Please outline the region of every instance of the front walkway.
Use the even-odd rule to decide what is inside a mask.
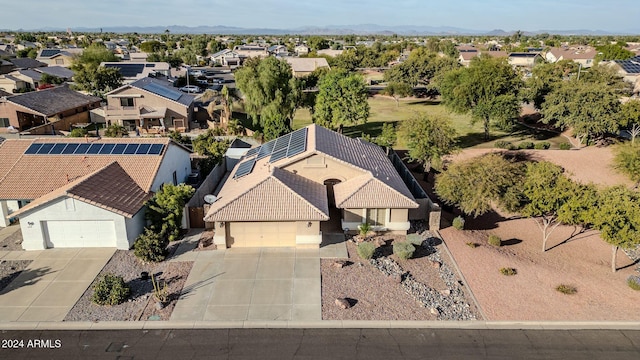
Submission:
[[[346,257],[346,247],[343,234],[327,235],[321,249],[271,248],[234,248],[217,250],[184,252],[175,260],[191,260],[195,262],[171,317],[171,321],[200,321],[204,320],[233,321],[274,321],[317,321],[321,320],[321,292],[320,257]]]
[[[22,273],[15,278],[0,294],[0,322],[19,321],[62,321],[69,311],[90,285],[115,252],[115,248],[89,248],[81,249],[53,249],[30,251],[18,251],[0,252],[0,260],[33,260]]]

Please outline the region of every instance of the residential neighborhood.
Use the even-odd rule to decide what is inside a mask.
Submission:
[[[637,306],[640,293],[640,146],[635,141],[640,132],[640,36],[494,30],[483,34],[454,31],[431,34],[313,29],[308,32],[212,33],[188,27],[151,32],[139,31],[27,31],[0,28],[0,329],[29,326],[77,329],[94,326],[188,327],[288,327],[301,328],[434,327],[551,326],[580,328],[584,325],[639,330]]]

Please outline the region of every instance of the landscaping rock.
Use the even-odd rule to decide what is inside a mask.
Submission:
[[[436,269],[440,269],[442,265],[443,264],[437,261],[432,261],[431,264],[432,267]]]
[[[376,247],[381,247],[386,245],[386,241],[385,240],[381,238],[378,238],[374,240],[374,243]]]
[[[338,268],[342,268],[346,267],[349,263],[348,261],[344,260],[336,260],[332,265],[332,267]]]
[[[451,294],[451,290],[447,289],[443,290],[440,290],[440,294],[446,297],[446,296],[450,296]]]
[[[349,309],[351,306],[350,302],[347,299],[343,298],[339,298],[335,300],[335,304],[339,307],[343,309]]]
[[[430,309],[431,314],[435,315],[439,315],[440,313],[437,308],[433,307],[431,308]]]

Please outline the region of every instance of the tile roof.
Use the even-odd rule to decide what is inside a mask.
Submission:
[[[318,220],[325,221],[329,219],[328,203],[325,186],[278,168],[274,167],[266,178],[257,173],[253,173],[241,179],[252,178],[259,181],[251,186],[227,186],[236,180],[229,180],[223,188],[217,201],[212,204],[206,216],[206,221],[277,221]]]
[[[193,102],[196,96],[181,92],[170,83],[167,81],[149,77],[146,77],[124,86],[129,86],[137,88],[172,101],[174,101],[180,104],[189,107]],[[172,100],[159,94],[150,91],[143,88],[146,86],[153,83],[164,87],[173,92],[177,92],[180,96],[177,100]],[[107,94],[107,95],[115,93],[120,90],[117,89]]]
[[[85,139],[71,138],[41,138],[39,139],[23,140],[9,139],[0,144],[0,199],[11,200],[29,200],[36,199],[64,186],[69,182],[101,169],[116,161],[142,190],[149,192],[164,156],[166,149],[162,155],[29,155],[23,153],[32,143],[148,143],[173,144],[169,138],[104,138],[100,139],[92,138]]]
[[[322,216],[328,216],[327,197],[324,184],[303,178],[286,170],[286,166],[306,158],[314,154],[322,154],[361,171],[363,175],[348,180],[334,187],[336,200],[346,207],[356,206],[366,208],[390,207],[395,208],[417,208],[418,204],[384,152],[380,147],[360,139],[353,139],[313,124],[307,127],[307,145],[305,151],[289,158],[284,158],[269,164],[269,156],[257,161],[251,172],[244,176],[233,179],[240,165],[254,159],[243,160],[234,168],[218,194],[218,200],[213,203],[205,218],[209,221],[268,221],[291,220],[323,220]]]
[[[34,70],[39,72],[44,73],[61,78],[71,79],[73,77],[74,73],[73,71],[67,68],[59,66],[49,66],[47,67],[43,67],[34,69]]]
[[[329,67],[328,61],[324,58],[298,58],[286,57],[286,62],[290,64],[294,72],[312,72],[319,68],[325,67]]]
[[[14,58],[16,59],[11,59],[10,61],[16,68],[23,69],[36,68],[41,67],[45,67],[48,65],[44,63],[30,58]]]
[[[14,72],[24,76],[32,79],[36,81],[40,81],[42,77],[42,73],[29,69],[22,69]]]
[[[32,110],[44,116],[52,116],[67,110],[81,107],[101,101],[101,98],[82,94],[73,90],[66,86],[60,86],[43,90],[16,95],[9,97],[7,101],[17,104]]]
[[[11,214],[11,216],[16,216],[57,199],[66,196],[85,202],[130,218],[134,216],[144,205],[145,201],[151,197],[151,193],[143,191],[117,162],[113,162],[108,165],[49,193],[33,201],[26,206]]]

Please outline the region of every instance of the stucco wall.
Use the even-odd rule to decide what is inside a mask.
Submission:
[[[142,97],[134,97],[134,107],[138,108],[145,105],[156,108],[159,107],[166,107],[167,109],[164,120],[166,127],[173,126],[171,119],[172,115],[176,119],[185,119],[185,126],[189,127],[190,116],[189,107],[162,97],[150,93],[144,90],[132,87],[128,87],[111,95],[128,95],[137,96],[142,95]],[[121,109],[120,97],[107,96],[107,101],[108,107]],[[112,122],[116,119],[136,119],[136,116],[107,116]]]
[[[325,180],[332,179],[337,179],[343,181],[345,181],[363,174],[364,172],[356,168],[337,161],[323,155],[312,155],[301,160],[286,166],[282,168],[313,181],[322,184]]]
[[[190,157],[187,151],[173,144],[169,144],[168,148],[164,157],[162,163],[151,188],[151,191],[157,191],[163,183],[168,183],[173,184],[173,172],[176,170],[178,183],[183,183],[191,172]]]
[[[128,243],[130,244],[130,248],[134,244],[135,240],[144,230],[146,223],[145,215],[146,211],[146,207],[143,207],[132,219],[125,218],[125,223],[127,234]]]
[[[66,196],[34,209],[25,213],[20,216],[20,224],[23,236],[23,241],[22,245],[25,250],[45,249],[46,245],[46,241],[42,226],[42,221],[58,220],[66,221],[81,220],[110,220],[114,222],[117,240],[117,249],[129,249],[131,245],[129,241],[129,237],[135,238],[138,234],[128,234],[125,217],[89,204],[73,199],[73,210],[68,210],[65,202]],[[137,224],[130,224],[128,228],[133,230],[140,227],[140,223],[144,226],[144,216],[137,216],[127,221],[138,222]]]

